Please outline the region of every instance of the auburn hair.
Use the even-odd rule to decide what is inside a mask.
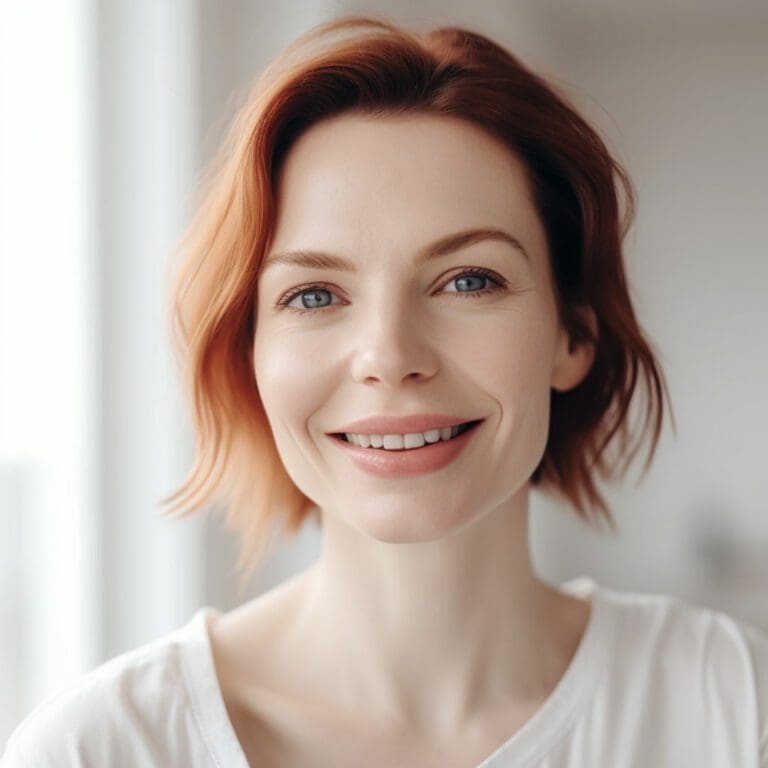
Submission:
[[[192,468],[178,491],[162,500],[169,512],[187,514],[210,502],[224,505],[227,525],[242,535],[237,569],[247,577],[260,562],[278,521],[287,533],[295,533],[310,514],[319,520],[318,508],[294,484],[280,460],[255,381],[253,351],[258,270],[273,233],[276,215],[275,184],[282,159],[302,132],[322,119],[348,112],[380,116],[413,113],[456,117],[473,122],[504,143],[522,160],[546,235],[560,318],[574,343],[594,343],[595,359],[584,381],[568,392],[551,391],[550,426],[544,455],[529,481],[564,498],[586,522],[603,519],[615,531],[614,521],[596,482],[621,477],[646,436],[651,438],[644,474],[655,452],[662,426],[666,388],[662,371],[633,311],[623,265],[622,243],[634,215],[636,198],[628,176],[595,131],[557,88],[486,36],[466,28],[444,27],[417,34],[376,16],[344,16],[315,27],[286,48],[259,76],[200,186],[199,206],[170,266],[177,270],[173,278],[170,323],[191,404],[196,437],[196,454]],[[630,403],[642,394],[641,423],[630,426]],[[595,336],[577,309],[590,306],[599,325]]]

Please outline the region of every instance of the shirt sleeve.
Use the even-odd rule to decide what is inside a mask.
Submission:
[[[0,768],[32,768],[32,763],[24,757],[19,746],[15,731],[11,736],[0,759]]]
[[[65,718],[51,719],[50,714],[55,711],[58,698],[46,701],[30,713],[16,728],[10,735],[0,761],[0,768],[85,768],[85,764],[81,761],[66,734],[67,723]]]
[[[759,731],[759,768],[768,768],[768,633],[749,624],[742,624],[743,631],[753,664],[757,702],[757,719]]]
[[[146,766],[173,765],[166,758],[156,759],[146,718],[131,706],[119,690],[92,675],[87,684],[55,694],[42,702],[12,731],[0,764],[0,768],[100,768],[104,766]]]

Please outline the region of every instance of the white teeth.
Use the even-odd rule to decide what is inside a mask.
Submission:
[[[406,434],[403,443],[403,447],[407,449],[412,448],[420,448],[427,442],[423,433],[414,433],[412,434]],[[386,447],[386,440],[385,445]]]
[[[398,435],[383,435],[383,447],[386,449],[402,449],[404,446],[404,441],[406,436]]]
[[[374,447],[389,450],[398,450],[422,447],[426,443],[433,443],[443,440],[448,440],[456,436],[460,425],[456,426],[429,430],[422,433],[410,433],[402,435],[393,434],[387,435],[378,435],[374,434],[368,435],[362,434],[344,433],[349,442],[364,448]]]

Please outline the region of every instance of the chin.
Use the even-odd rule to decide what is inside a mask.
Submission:
[[[353,516],[347,518],[347,523],[364,535],[381,542],[394,544],[419,543],[434,541],[447,537],[468,522],[456,514],[446,513],[413,514],[411,511],[395,512],[391,510],[380,511],[372,510],[362,516],[359,507]]]

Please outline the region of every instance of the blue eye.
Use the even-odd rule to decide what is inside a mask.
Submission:
[[[487,274],[476,272],[465,272],[460,275],[451,279],[448,283],[456,282],[458,286],[460,282],[466,287],[468,282],[471,285],[473,281],[476,283],[486,281],[492,281],[499,285],[498,281],[496,281]],[[471,288],[467,291],[458,291],[452,292],[462,295],[468,293],[485,293],[488,289],[477,288]]]
[[[489,270],[478,268],[472,268],[464,271],[450,279],[445,285],[455,284],[470,288],[468,290],[447,291],[446,293],[456,297],[471,298],[505,289],[506,281]],[[313,284],[299,287],[277,303],[277,308],[284,308],[302,314],[316,312],[334,305],[330,303],[312,307],[292,307],[288,304],[296,298],[302,297],[302,301],[321,302],[323,294],[335,295],[329,288],[319,284]],[[491,288],[472,287],[472,285],[483,281],[493,283]]]
[[[303,289],[292,295],[288,300],[301,296],[304,302],[308,301],[311,303],[323,300],[320,298],[323,294],[332,295],[332,292],[319,286],[313,286],[308,289]],[[331,304],[326,304],[322,306],[299,308],[308,310],[313,308],[321,309]]]

